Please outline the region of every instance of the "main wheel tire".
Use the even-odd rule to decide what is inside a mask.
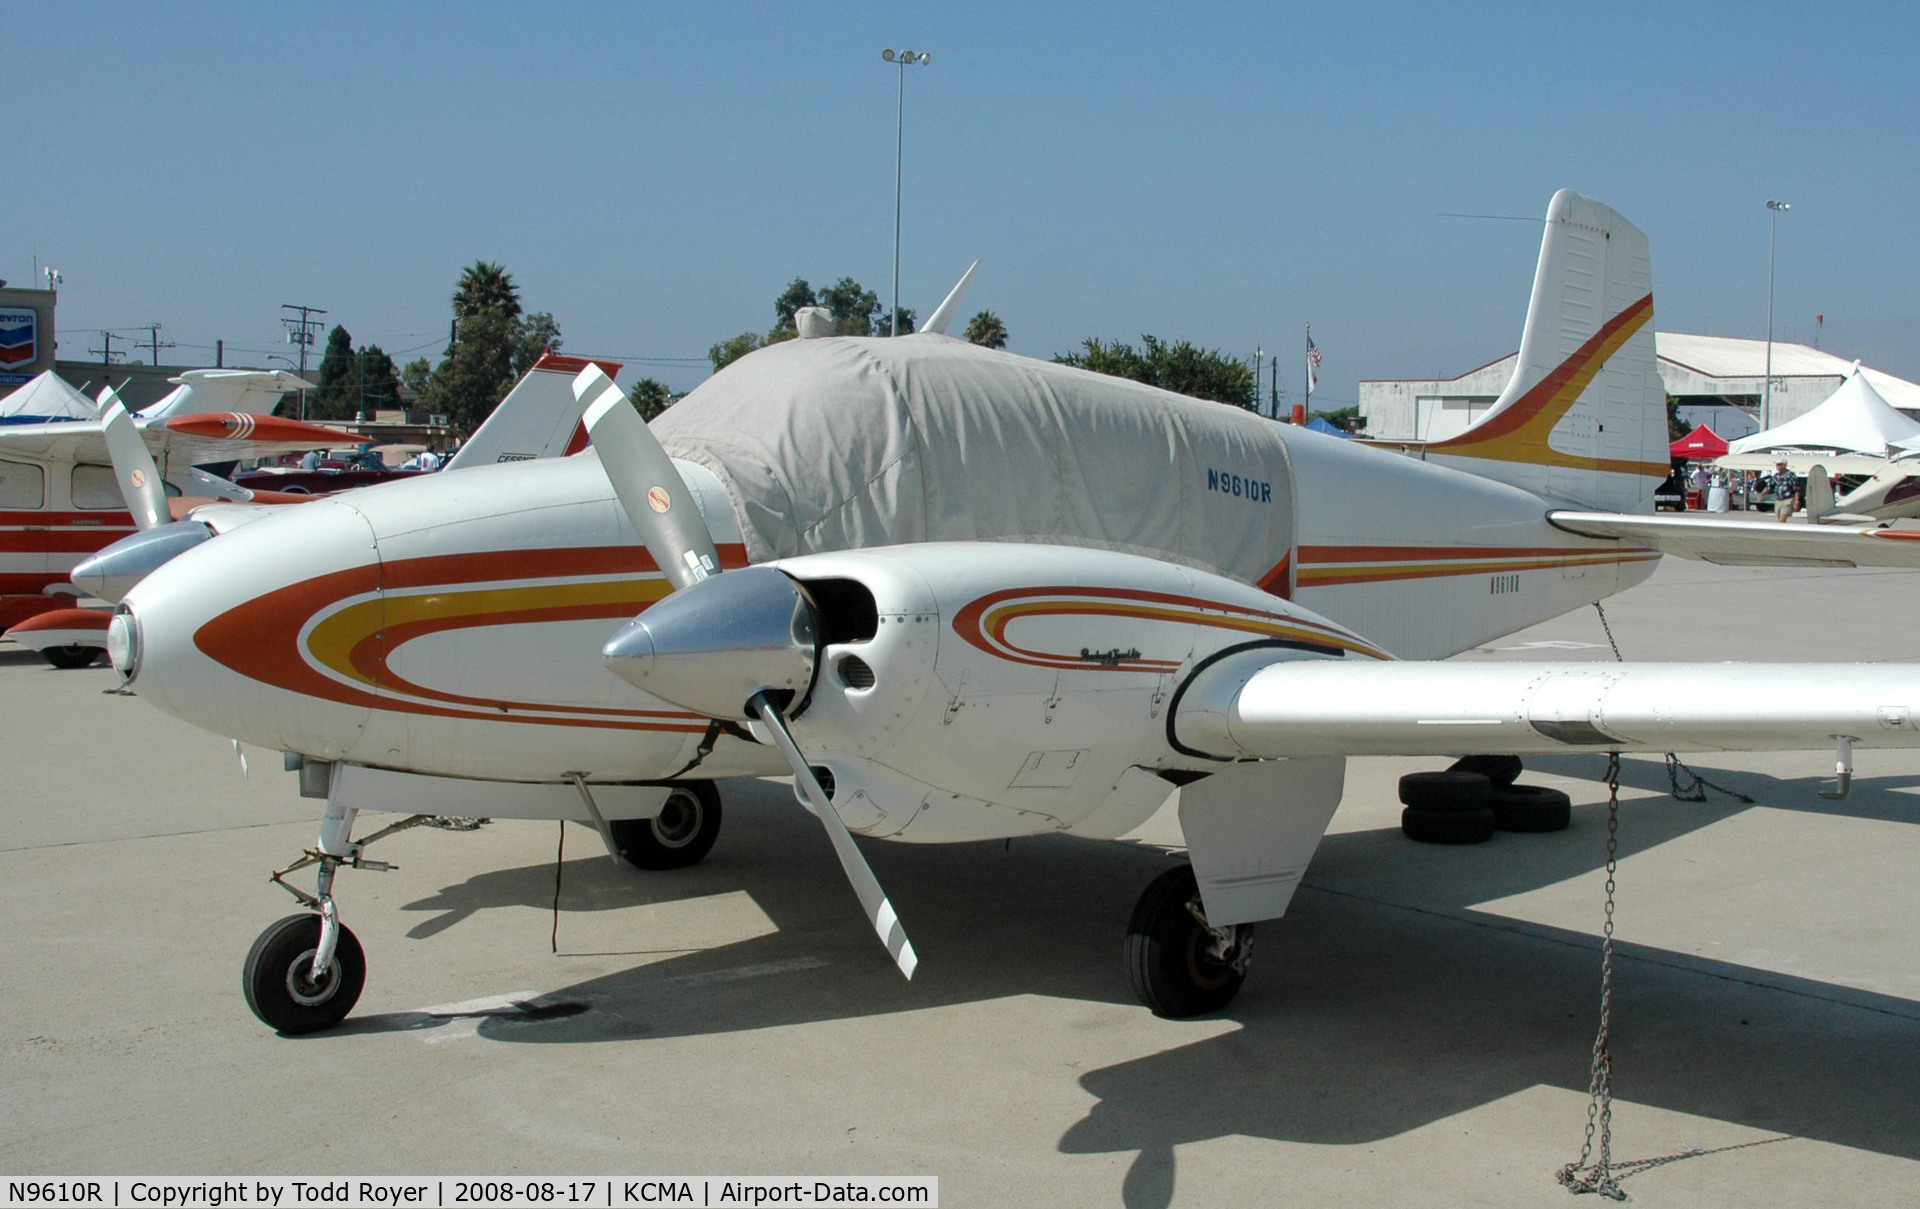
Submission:
[[[1515,784],[1493,789],[1489,802],[1497,827],[1501,831],[1531,833],[1565,830],[1570,825],[1571,809],[1570,798],[1565,792],[1547,787]]]
[[[1403,832],[1409,839],[1424,843],[1445,844],[1468,844],[1484,842],[1492,838],[1497,827],[1493,809],[1484,805],[1476,809],[1436,809],[1418,806],[1408,806],[1403,810],[1401,824]]]
[[[283,1034],[294,1035],[323,1031],[339,1023],[352,1010],[364,987],[365,963],[363,949],[352,932],[342,924],[331,967],[317,982],[309,980],[312,959],[319,943],[321,920],[317,914],[295,914],[279,920],[260,935],[247,955],[243,975],[243,987],[247,1004],[259,1020]]]
[[[691,866],[705,858],[717,838],[722,822],[721,798],[710,781],[691,781],[674,786],[657,817],[650,819],[615,820],[608,825],[622,857],[636,868],[650,871]]]
[[[1191,866],[1183,865],[1159,875],[1144,891],[1131,916],[1123,944],[1123,960],[1136,996],[1159,1017],[1182,1018],[1220,1011],[1232,1001],[1244,981],[1244,974],[1208,953],[1209,935],[1188,905],[1198,906],[1197,880]],[[1238,925],[1237,946],[1252,946],[1252,924]]]
[[[1431,811],[1478,811],[1486,808],[1491,787],[1488,778],[1481,773],[1449,770],[1406,774],[1399,781],[1399,799],[1404,805]]]
[[[1511,755],[1470,755],[1455,761],[1447,771],[1468,772],[1478,773],[1486,777],[1495,789],[1513,784],[1525,769],[1519,757]]]
[[[52,667],[63,670],[73,670],[91,666],[105,652],[102,648],[86,645],[75,644],[46,648],[42,653]]]

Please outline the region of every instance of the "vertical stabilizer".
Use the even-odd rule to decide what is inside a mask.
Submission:
[[[582,408],[572,389],[573,378],[590,364],[600,366],[610,378],[620,373],[621,364],[606,360],[571,357],[545,352],[445,466],[446,471],[496,463],[565,456],[586,447],[587,435],[581,419]]]
[[[1539,260],[1514,375],[1495,404],[1465,433],[1425,446],[1426,459],[1533,491],[1555,502],[1584,508],[1637,512],[1651,511],[1653,490],[1668,474],[1665,388],[1657,373],[1649,250],[1646,235],[1606,205],[1563,188],[1550,201]]]

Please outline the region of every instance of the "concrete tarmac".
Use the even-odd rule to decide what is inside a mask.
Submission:
[[[320,803],[299,799],[275,752],[250,751],[246,778],[230,745],[110,691],[112,671],[55,672],[28,651],[0,645],[0,822],[0,1170],[10,1175],[149,1174],[938,1175],[942,1205],[1541,1205],[1567,1202],[1552,1173],[1581,1149],[1596,1017],[1607,815],[1599,754],[1534,758],[1526,778],[1572,794],[1574,826],[1460,849],[1413,844],[1398,834],[1395,778],[1441,760],[1353,760],[1345,800],[1287,919],[1261,926],[1254,973],[1229,1012],[1199,1021],[1160,1021],[1134,1002],[1119,964],[1120,935],[1137,894],[1177,856],[1178,829],[1165,811],[1126,844],[1047,838],[947,847],[863,844],[922,956],[914,982],[903,982],[863,923],[823,835],[781,782],[725,783],[726,831],[701,867],[663,875],[614,867],[590,829],[566,828],[557,953],[550,952],[558,825],[502,821],[468,834],[415,829],[374,849],[399,870],[341,874],[341,911],[368,951],[368,986],[352,1018],[324,1036],[279,1038],[247,1013],[238,974],[254,935],[297,905],[265,877],[313,841]],[[1674,1206],[1914,1204],[1920,1159],[1920,753],[1860,752],[1850,800],[1820,800],[1832,752],[1684,757],[1702,776],[1756,800],[1674,801],[1659,757],[1623,760],[1613,1030],[1615,1160],[1675,1157],[1624,1183],[1637,1203]],[[1627,659],[1920,660],[1920,573],[1723,569],[1668,559],[1650,582],[1608,603],[1607,617]],[[1612,659],[1590,608],[1461,658]]]

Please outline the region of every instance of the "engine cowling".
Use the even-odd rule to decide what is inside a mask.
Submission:
[[[807,602],[813,646],[810,677],[784,707],[807,762],[827,772],[835,806],[850,829],[928,843],[1073,829],[1097,816],[1099,832],[1120,833],[1114,811],[1150,814],[1169,791],[1142,793],[1140,773],[1217,767],[1208,754],[1185,750],[1167,726],[1182,685],[1194,671],[1229,652],[1264,649],[1272,660],[1383,656],[1355,635],[1255,588],[1208,573],[1118,552],[1012,543],[945,543],[857,550],[779,560],[750,570],[782,573]],[[714,612],[729,575],[685,590],[642,615],[651,623],[672,603],[707,618],[709,640],[729,627]],[[767,625],[739,627],[793,641],[800,628],[785,626],[782,605],[770,608]],[[711,702],[712,686],[689,661],[684,692]],[[688,706],[655,667],[646,690]],[[751,674],[725,690],[728,699],[752,694]],[[795,664],[783,655],[765,665],[790,671]]]

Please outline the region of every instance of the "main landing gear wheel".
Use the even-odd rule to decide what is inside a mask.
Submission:
[[[91,666],[104,652],[102,648],[79,644],[46,648],[42,653],[52,667],[63,670],[73,670]]]
[[[354,934],[342,924],[333,960],[317,980],[312,975],[312,963],[320,941],[321,917],[316,914],[295,914],[279,920],[260,935],[247,956],[242,980],[247,1005],[262,1022],[284,1034],[306,1034],[331,1028],[347,1016],[362,992],[366,972],[364,953]]]
[[[722,821],[721,798],[710,781],[691,781],[674,786],[657,817],[650,819],[613,820],[607,824],[622,858],[642,870],[659,870],[691,866],[705,858],[716,840]]]
[[[1251,957],[1253,925],[1249,923],[1217,928],[1206,922],[1193,869],[1185,865],[1167,871],[1150,883],[1134,909],[1123,945],[1123,960],[1134,991],[1143,1004],[1161,1017],[1182,1018],[1223,1010],[1242,986]]]

